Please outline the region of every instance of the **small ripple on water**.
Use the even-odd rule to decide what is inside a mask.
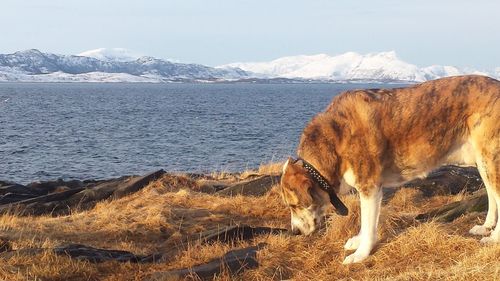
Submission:
[[[26,183],[31,181],[61,178],[70,179],[103,178],[142,173],[161,168],[172,171],[202,172],[216,170],[234,171],[252,168],[272,160],[283,160],[286,156],[294,153],[302,129],[312,116],[325,108],[335,94],[349,88],[359,88],[366,85],[304,84],[159,84],[46,84],[0,83],[0,97],[11,100],[0,107],[0,180],[8,180]]]

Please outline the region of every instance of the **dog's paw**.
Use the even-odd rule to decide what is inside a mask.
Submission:
[[[483,244],[489,244],[500,243],[500,239],[497,237],[492,235],[490,236],[484,237],[479,241]]]
[[[369,255],[370,254],[358,253],[356,252],[346,257],[343,262],[344,265],[356,263],[358,263],[366,259]]]
[[[469,230],[469,233],[473,235],[487,236],[488,235],[491,233],[491,229],[482,225],[475,225],[474,227]]]
[[[349,240],[345,243],[344,248],[346,250],[357,250],[359,246],[360,242],[360,236],[358,235],[348,239]]]

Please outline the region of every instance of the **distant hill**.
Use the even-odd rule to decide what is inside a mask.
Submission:
[[[258,73],[267,78],[274,78],[278,77],[282,78],[343,81],[360,81],[364,80],[379,81],[401,81],[420,82],[439,78],[449,76],[468,74],[478,74],[491,76],[496,78],[500,78],[500,67],[490,71],[480,71],[473,69],[461,69],[451,66],[442,66],[436,65],[420,68],[415,65],[405,62],[399,59],[394,51],[389,52],[373,53],[363,55],[353,52],[349,52],[335,56],[330,56],[325,54],[292,56],[279,58],[268,62],[235,63],[219,66],[220,69],[240,69],[254,73]]]
[[[198,64],[179,63],[143,55],[121,48],[108,49],[102,48],[84,52],[77,55],[61,55],[42,52],[36,49],[21,51],[10,54],[0,54],[0,81],[39,82],[197,82],[295,83],[312,82],[420,82],[448,76],[467,74],[481,74],[500,79],[500,67],[487,71],[481,71],[473,69],[461,69],[456,67],[435,65],[422,68],[399,59],[394,51],[368,54],[364,55],[352,52],[334,56],[324,54],[283,57],[269,62],[232,63],[216,67],[211,67]]]
[[[230,80],[245,78],[249,76],[247,72],[236,68],[226,69],[220,69],[197,64],[174,63],[169,61],[145,56],[132,60],[124,59],[123,53],[118,56],[114,56],[108,51],[104,53],[95,52],[85,53],[91,56],[73,55],[60,55],[42,52],[35,49],[0,55],[0,81],[54,82],[69,82],[76,81],[83,82],[87,81],[94,82],[164,82],[187,81],[207,81]]]

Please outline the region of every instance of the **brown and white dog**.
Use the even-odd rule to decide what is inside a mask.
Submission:
[[[297,153],[299,160],[289,158],[283,168],[281,190],[285,203],[290,207],[292,231],[307,235],[316,231],[321,225],[332,202],[338,213],[346,214],[346,208],[336,196],[342,189],[343,184],[354,188],[359,192],[361,211],[361,228],[359,234],[349,239],[343,248],[356,251],[344,259],[345,264],[360,262],[368,257],[377,240],[377,229],[382,197],[382,187],[396,186],[417,177],[423,177],[430,171],[442,165],[451,164],[466,166],[477,166],[486,188],[488,196],[488,211],[484,224],[474,226],[469,233],[486,236],[480,242],[500,242],[500,225],[498,211],[500,204],[500,81],[482,76],[460,76],[431,81],[405,88],[349,91],[335,97],[326,110],[313,118],[303,131]]]

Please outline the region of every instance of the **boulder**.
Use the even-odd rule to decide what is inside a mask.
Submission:
[[[58,209],[62,208],[66,209],[71,207],[64,203],[63,203],[65,199],[69,198],[73,195],[83,190],[85,188],[77,188],[63,192],[34,197],[18,201],[11,204],[7,204],[0,206],[0,213],[4,213],[13,212],[18,215],[40,215],[54,212]],[[59,204],[53,204],[54,201],[62,203]]]
[[[402,187],[419,189],[422,192],[424,196],[428,197],[436,195],[454,195],[463,192],[471,193],[478,190],[484,186],[481,178],[476,168],[470,167],[444,166],[432,172],[426,177],[422,179],[416,179],[406,183]]]
[[[109,198],[116,199],[138,191],[166,173],[162,169],[143,176],[130,176],[103,181],[94,181],[80,182],[78,181],[66,182],[59,181],[35,184],[25,187],[27,191],[36,190],[43,190],[43,195],[32,193],[15,193],[5,194],[0,197],[0,214],[4,213],[13,212],[20,215],[41,215],[45,214],[60,215],[68,214],[71,210],[92,208],[98,202]],[[58,184],[70,185],[69,189],[60,192],[45,194],[48,190],[55,190],[62,186]],[[17,191],[23,191],[23,186],[8,187]]]
[[[95,248],[79,244],[65,244],[57,247],[53,249],[54,253],[61,255],[66,255],[74,259],[83,260],[95,263],[98,263],[112,260],[120,262],[134,262],[134,263],[159,261],[161,257],[160,253],[146,256],[136,255],[127,251],[115,250],[110,250]]]
[[[6,238],[2,237],[0,237],[0,253],[7,252],[12,250],[12,246],[10,241]]]
[[[63,187],[69,189],[84,187],[85,186],[83,182],[78,180],[75,180],[65,181],[61,179],[57,179],[59,180],[51,181],[37,182],[33,182],[27,185],[28,187],[39,190],[45,193],[46,194],[56,191],[57,189],[61,189]]]
[[[45,191],[40,189],[9,182],[0,181],[0,205],[12,203],[23,200],[39,196],[45,195],[48,193]]]
[[[138,191],[153,181],[159,179],[162,175],[166,173],[163,169],[147,174],[141,177],[134,178],[124,184],[119,186],[113,191],[112,198],[115,199],[123,197],[127,195]]]
[[[229,226],[203,232],[197,235],[201,243],[222,242],[226,243],[235,241],[240,240],[250,240],[259,235],[270,234],[280,234],[289,232],[287,229],[264,227],[253,227],[246,225],[235,225],[233,226]]]
[[[247,181],[239,182],[221,190],[216,192],[216,194],[226,196],[244,195],[245,196],[261,196],[268,192],[274,185],[279,184],[280,180],[280,176],[276,175],[265,175],[257,178],[253,179]]]
[[[487,194],[485,189],[476,192],[470,197],[464,200],[451,203],[422,214],[420,214],[415,218],[418,220],[428,220],[432,219],[441,222],[450,222],[462,215],[474,212],[483,212],[487,211],[488,207],[488,199]]]
[[[215,259],[205,264],[195,266],[191,268],[187,268],[163,272],[157,272],[152,274],[149,280],[153,281],[174,280],[183,280],[187,277],[191,277],[195,279],[208,280],[213,280],[216,276],[220,274],[225,270],[227,270],[231,276],[236,276],[245,270],[255,268],[259,265],[256,258],[256,254],[258,250],[265,246],[265,244],[258,244],[260,245],[229,251],[223,257]]]

